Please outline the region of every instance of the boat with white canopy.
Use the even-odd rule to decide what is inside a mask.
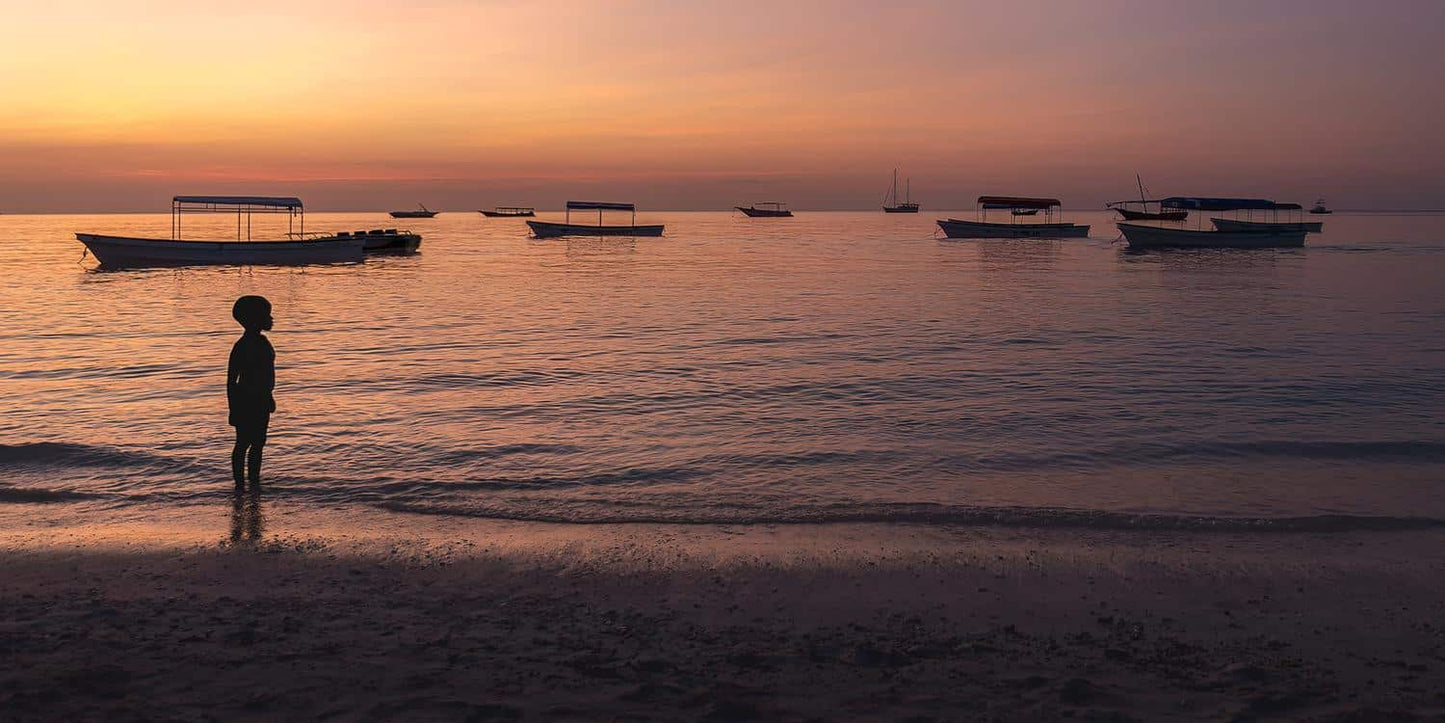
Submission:
[[[953,218],[937,220],[938,224],[948,238],[1064,238],[1087,237],[1090,226],[1054,220],[1054,211],[1062,205],[1059,199],[1003,196],[981,196],[976,200],[977,220],[972,221]],[[1012,221],[1008,223],[987,222],[988,210],[1008,210]],[[1036,218],[1039,212],[1043,213],[1045,219],[1039,223],[1022,220]]]
[[[1160,200],[1161,208],[1206,212],[1234,212],[1236,219],[1211,218],[1213,228],[1186,228],[1182,225],[1167,225],[1163,222],[1152,224],[1121,222],[1116,224],[1132,249],[1171,248],[1274,248],[1303,246],[1307,232],[1303,224],[1254,221],[1249,217],[1256,213],[1298,209],[1298,204],[1281,204],[1264,199],[1198,197],[1173,197]],[[1248,218],[1237,218],[1242,213]]]
[[[636,209],[634,204],[624,203],[585,201],[568,201],[566,205],[566,217],[563,223],[530,220],[526,222],[536,238],[551,238],[569,236],[633,236],[658,237],[663,235],[664,224],[636,225]],[[631,213],[631,223],[624,225],[608,225],[603,223],[605,211],[616,211]],[[571,223],[571,214],[573,210],[582,211],[597,210],[597,225]]]
[[[353,262],[362,260],[370,235],[328,234],[305,231],[304,207],[299,198],[252,196],[175,196],[172,202],[170,239],[77,232],[76,237],[101,264],[108,267],[219,264],[250,265],[284,265]],[[236,240],[204,240],[183,238],[183,219],[187,214],[236,214]],[[259,240],[252,238],[252,214],[284,214],[288,218],[285,239]],[[373,241],[378,245],[409,244],[413,250],[420,241],[420,236],[393,230],[391,234],[381,233]]]

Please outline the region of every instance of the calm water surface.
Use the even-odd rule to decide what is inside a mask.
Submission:
[[[538,520],[748,522],[867,520],[952,524],[1350,528],[1445,519],[1445,240],[1440,216],[1334,215],[1304,250],[1126,254],[1105,214],[1073,214],[1094,224],[1093,238],[1063,241],[952,241],[933,238],[933,212],[905,218],[874,213],[800,213],[794,219],[749,219],[726,213],[643,214],[669,225],[661,240],[530,240],[521,222],[458,212],[428,220],[392,221],[381,214],[310,214],[308,230],[409,226],[426,237],[420,254],[331,267],[97,271],[72,234],[77,230],[169,234],[169,216],[0,216],[0,501],[141,516],[158,506],[212,504],[230,494],[224,379],[227,352],[240,331],[228,315],[239,294],[264,294],[275,303],[279,406],[266,464],[272,494],[290,504]]]

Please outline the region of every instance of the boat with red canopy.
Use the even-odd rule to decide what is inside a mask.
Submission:
[[[937,220],[938,224],[948,238],[1064,238],[1087,237],[1090,226],[1054,220],[1055,209],[1061,207],[1059,199],[1009,196],[979,196],[976,202],[978,219],[973,221],[953,218]],[[1008,210],[1012,221],[1008,223],[987,222],[988,210]],[[1044,220],[1039,222],[1020,220],[1036,218],[1039,212],[1043,213]]]

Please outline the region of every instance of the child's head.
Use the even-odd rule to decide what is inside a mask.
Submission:
[[[265,331],[272,329],[271,305],[269,301],[263,297],[254,295],[246,295],[237,299],[233,306],[232,317],[248,331]]]

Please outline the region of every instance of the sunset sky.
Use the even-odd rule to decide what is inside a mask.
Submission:
[[[461,209],[512,203],[554,208],[569,196],[635,201],[651,209],[709,209],[776,197],[800,208],[873,208],[880,200],[894,166],[913,178],[914,198],[933,208],[964,208],[977,193],[1051,195],[1078,209],[1132,194],[1135,171],[1159,193],[1254,195],[1307,202],[1320,195],[1345,208],[1445,208],[1444,56],[1445,2],[1425,0],[1254,2],[806,2],[696,1],[692,2],[272,0],[217,3],[204,0],[0,0],[7,36],[0,53],[0,212],[163,211],[174,193],[236,192],[299,195],[315,210],[370,210],[414,205]]]

